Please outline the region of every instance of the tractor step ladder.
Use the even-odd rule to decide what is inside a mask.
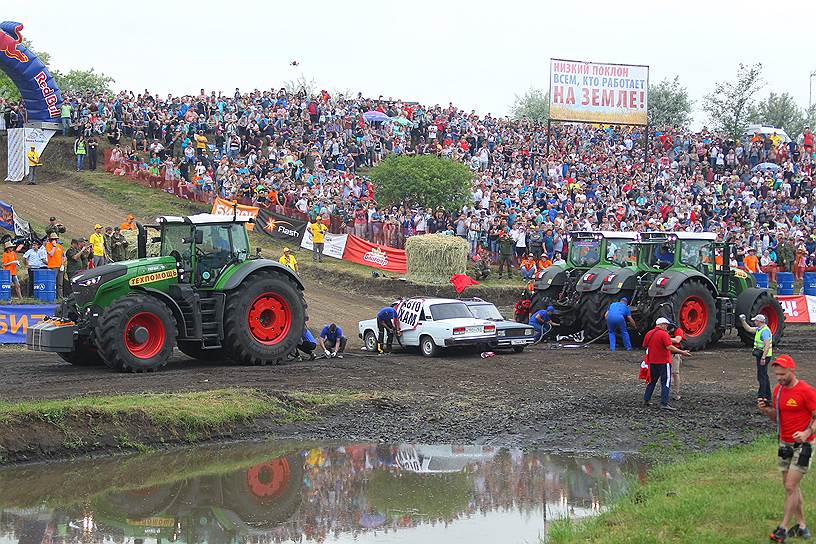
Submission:
[[[199,303],[199,314],[201,321],[201,330],[202,344],[204,349],[211,348],[220,348],[223,335],[223,314],[226,296],[225,293],[217,292],[212,293],[200,292]]]
[[[718,297],[716,300],[716,306],[718,314],[718,325],[722,328],[729,330],[735,327],[735,313],[733,300],[728,297]]]

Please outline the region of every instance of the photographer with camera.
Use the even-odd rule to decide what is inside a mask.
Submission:
[[[46,226],[45,231],[46,237],[53,233],[58,234],[65,234],[66,230],[63,224],[59,222],[57,222],[56,218],[52,216],[49,220],[49,224]]]
[[[766,323],[766,319],[765,315],[760,314],[752,318],[752,322],[757,326],[753,327],[747,324],[745,315],[741,314],[739,317],[742,328],[749,333],[755,335],[752,354],[755,359],[757,372],[758,388],[757,398],[770,399],[770,383],[768,373],[768,367],[773,354],[773,348],[772,344],[773,338],[772,332]]]
[[[772,369],[778,384],[774,388],[772,401],[764,398],[757,398],[758,409],[772,421],[776,421],[779,444],[778,455],[778,466],[783,476],[783,482],[786,494],[783,521],[770,536],[771,541],[782,542],[789,536],[800,537],[807,540],[811,539],[811,534],[805,523],[803,509],[803,498],[799,485],[810,466],[812,457],[812,442],[816,428],[816,389],[795,376],[796,363],[789,355],[781,355],[772,363]],[[791,518],[796,518],[797,524],[788,529]]]

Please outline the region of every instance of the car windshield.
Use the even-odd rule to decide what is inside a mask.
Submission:
[[[468,306],[474,318],[489,320],[503,320],[502,316],[494,304],[477,304],[475,305],[468,305]]]
[[[600,240],[594,239],[579,239],[572,242],[570,246],[569,253],[570,259],[573,265],[579,267],[592,267],[599,263],[600,259]]]
[[[437,321],[440,320],[460,318],[469,318],[473,317],[467,306],[463,303],[452,302],[454,303],[435,304],[430,306],[430,310],[432,318]]]
[[[630,240],[626,239],[607,239],[606,244],[606,259],[610,262],[622,267],[629,265],[634,263],[635,248],[630,244]]]

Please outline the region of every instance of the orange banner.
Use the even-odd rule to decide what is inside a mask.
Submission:
[[[234,212],[233,208],[236,204],[236,203],[220,198],[216,198],[213,204],[212,214],[219,215],[232,216]],[[258,207],[237,204],[235,211],[239,217],[249,217],[256,220],[259,211]],[[247,223],[246,227],[248,231],[253,231],[253,223]]]

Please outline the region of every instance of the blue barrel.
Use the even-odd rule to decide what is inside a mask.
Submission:
[[[0,272],[0,301],[9,301],[11,297],[11,275],[9,270],[2,269]]]
[[[769,282],[769,278],[767,273],[757,272],[759,273],[752,273],[756,281],[756,287],[761,288],[768,288]]]
[[[41,301],[48,302],[54,302],[56,299],[56,275],[59,271],[55,269],[33,269],[34,294],[34,298]]]
[[[804,294],[807,295],[816,296],[816,272],[805,272],[803,278],[803,284]]]
[[[793,273],[787,272],[777,272],[777,294],[782,295],[794,295],[794,277]]]

